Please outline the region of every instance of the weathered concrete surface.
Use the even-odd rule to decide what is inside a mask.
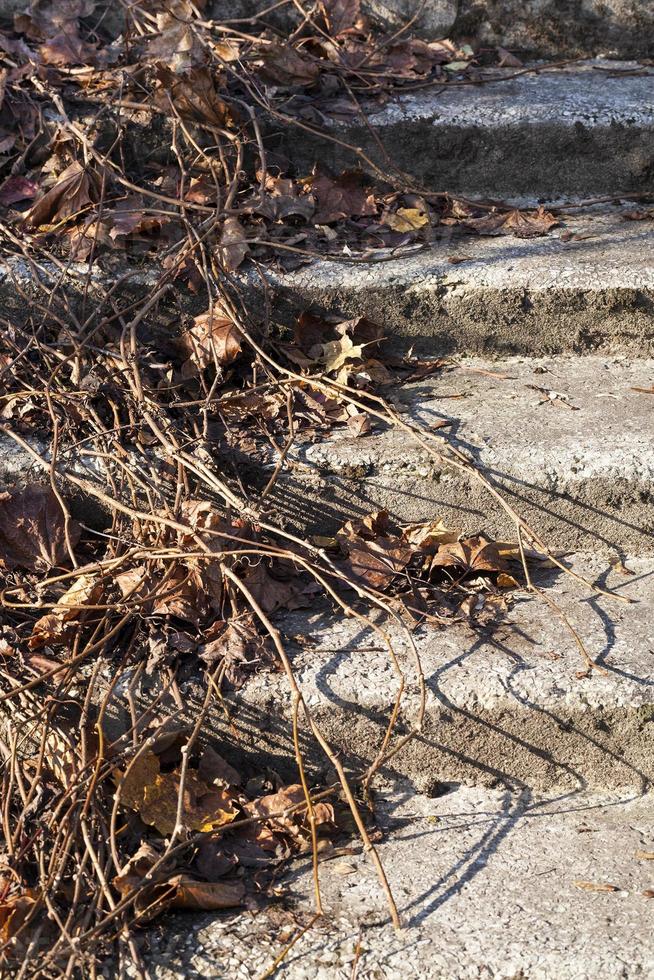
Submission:
[[[578,677],[585,668],[572,635],[547,603],[517,593],[514,608],[494,627],[452,622],[444,628],[421,627],[413,633],[427,685],[424,729],[386,764],[384,776],[410,778],[421,792],[435,793],[442,782],[511,786],[530,790],[578,792],[587,788],[633,787],[643,792],[654,776],[654,558],[625,558],[632,575],[625,576],[594,555],[574,556],[574,569],[637,601],[629,605],[615,599],[590,597],[568,577],[555,579],[548,593],[583,639],[588,652],[605,672]],[[318,602],[307,612],[284,613],[278,620],[299,684],[316,719],[348,769],[363,772],[378,754],[398,689],[398,678],[378,634]],[[264,672],[253,676],[242,689],[225,696],[230,718],[226,723],[223,704],[212,707],[205,734],[220,738],[227,754],[248,774],[272,770],[293,781],[297,776],[291,737],[291,699],[284,675]],[[414,724],[418,705],[417,677],[406,633],[390,625],[390,633],[406,679],[396,738]],[[191,661],[180,674],[180,689],[190,724],[204,695]],[[299,740],[313,776],[328,781],[333,775],[324,756],[303,728]],[[118,690],[109,703],[110,737],[130,727],[129,707]],[[157,678],[150,678],[145,692],[134,691],[142,704],[157,694]]]
[[[443,439],[463,452],[502,490],[508,503],[552,546],[569,550],[585,548],[601,552],[654,551],[654,452],[652,416],[654,395],[647,392],[654,380],[654,361],[590,357],[514,358],[493,362],[466,359],[457,367],[429,380],[391,389],[393,401],[407,421],[414,419],[426,427],[446,422],[429,441],[440,452]],[[430,519],[439,514],[457,531],[475,532],[482,529],[499,539],[515,537],[514,521],[477,481],[444,465],[405,431],[380,425],[369,436],[353,438],[346,429],[333,431],[330,438],[298,447],[293,458],[295,467],[282,473],[274,495],[282,513],[297,525],[323,534],[338,528],[345,519],[385,508],[401,522]]]
[[[268,270],[267,279],[277,298],[291,311],[313,305],[332,312],[340,310],[349,315],[365,314],[385,325],[388,337],[409,337],[430,353],[526,354],[535,355],[571,351],[578,353],[597,351],[624,352],[639,356],[654,355],[654,222],[625,220],[622,213],[631,208],[597,209],[583,216],[561,215],[562,226],[544,237],[526,240],[509,237],[450,237],[450,230],[427,251],[376,264],[319,261],[285,276]],[[447,259],[465,257],[465,261],[452,264]]]
[[[552,57],[602,55],[614,57],[651,57],[653,49],[654,15],[649,0],[426,0],[363,0],[360,8],[375,26],[391,35],[412,21],[405,36],[417,35],[428,40],[449,36],[486,46],[499,44],[528,54]],[[275,7],[266,0],[214,0],[207,12],[216,19],[248,18],[268,10],[261,20],[282,30],[293,29],[299,22],[298,11],[291,5]]]
[[[651,796],[575,793],[557,798],[534,798],[530,794],[458,788],[436,799],[416,795],[400,783],[379,797],[375,811],[386,836],[379,848],[405,927],[398,935],[387,923],[384,899],[371,866],[360,852],[322,863],[321,880],[327,916],[297,941],[277,975],[292,980],[348,980],[352,975],[358,941],[361,947],[356,976],[362,980],[403,980],[407,977],[434,980],[595,980],[599,977],[644,978],[654,976],[654,934],[651,928],[651,901],[642,894],[652,886],[652,862],[637,859],[637,852],[651,850],[654,837],[654,801]],[[310,872],[306,866],[290,873],[291,909],[274,908],[256,913],[180,917],[160,923],[150,935],[146,961],[157,980],[227,976],[260,977],[309,917],[311,898]],[[575,881],[616,885],[616,892],[591,892],[576,887]]]
[[[367,107],[367,122],[333,123],[333,133],[341,140],[361,148],[386,172],[390,170],[369,127],[382,142],[391,161],[421,186],[432,190],[501,197],[524,194],[539,196],[613,194],[654,191],[654,74],[612,77],[607,63],[588,63],[575,68],[526,75],[482,85],[445,85],[395,97],[384,108]],[[301,172],[311,168],[317,159],[336,171],[360,162],[349,150],[304,132],[288,131],[283,148]],[[488,73],[498,79],[507,72]]]
[[[484,45],[498,44],[512,49],[550,57],[596,55],[601,54],[614,57],[651,57],[654,44],[654,10],[649,0],[460,0],[457,18],[451,33],[456,37],[466,37]]]
[[[560,214],[561,226],[542,238],[485,237],[439,228],[437,240],[427,250],[393,259],[381,252],[386,261],[353,262],[320,260],[289,274],[265,270],[277,318],[288,320],[309,305],[350,315],[365,313],[383,324],[389,338],[409,338],[417,347],[435,354],[541,354],[600,351],[626,353],[640,357],[654,354],[654,221],[625,219],[638,205],[628,203],[620,207],[595,206],[581,215],[571,210]],[[58,293],[52,291],[62,278],[58,268],[43,263],[38,272],[19,256],[0,262],[0,310],[5,318],[20,321],[52,312],[66,321],[69,303],[79,322],[95,326],[104,314],[113,316],[113,308],[103,300],[118,279],[125,302],[136,302],[156,289],[164,272],[152,255],[128,262],[118,256],[106,256],[89,270],[85,263],[71,263]],[[141,335],[163,352],[179,325],[206,308],[206,298],[187,289],[171,288],[141,326]],[[261,278],[244,267],[240,281],[242,288],[260,290]],[[465,259],[452,265],[448,258]]]

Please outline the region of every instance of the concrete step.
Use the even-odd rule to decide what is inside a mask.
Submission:
[[[382,323],[390,340],[412,344],[421,352],[499,355],[605,352],[654,357],[654,220],[629,220],[623,215],[639,210],[635,204],[616,207],[597,206],[577,215],[573,210],[560,215],[561,227],[540,238],[485,237],[442,228],[432,246],[396,257],[381,249],[374,260],[319,260],[290,273],[263,268],[276,318],[288,323],[309,306],[346,316],[365,314]],[[43,262],[37,271],[18,256],[0,261],[0,312],[19,323],[36,313],[67,318],[69,303],[80,321],[112,311],[103,299],[118,278],[126,306],[155,289],[163,271],[153,256],[131,262],[112,254],[90,268],[84,263],[69,263],[64,280],[54,264]],[[186,289],[175,288],[155,307],[141,329],[144,337],[156,347],[166,344],[182,319],[206,310],[206,297]],[[240,285],[254,297],[261,294],[261,275],[245,267],[239,273]],[[50,291],[61,282],[58,293]]]
[[[531,359],[512,358],[491,362],[469,359],[431,379],[392,389],[393,401],[407,420],[415,419],[427,426],[445,423],[439,434],[470,457],[502,490],[507,500],[551,546],[566,550],[589,549],[604,553],[654,551],[654,452],[652,428],[654,361],[569,356]],[[293,468],[283,471],[274,493],[281,512],[297,526],[324,534],[338,528],[345,519],[385,508],[402,523],[442,516],[450,527],[469,532],[485,531],[498,539],[515,538],[514,522],[478,482],[441,464],[403,430],[379,427],[369,435],[354,439],[346,429],[334,430],[328,438],[298,446],[292,457]],[[432,440],[438,449],[443,444],[434,436]]]
[[[637,602],[629,605],[606,597],[590,598],[567,577],[551,575],[549,593],[580,635],[590,656],[607,672],[577,677],[585,668],[574,639],[549,605],[535,598],[519,595],[511,611],[493,629],[463,623],[442,628],[422,627],[414,634],[427,686],[427,706],[424,730],[389,762],[386,774],[410,778],[421,792],[434,793],[439,783],[502,784],[542,791],[580,791],[586,788],[647,787],[654,775],[654,556],[625,559],[633,575],[625,576],[594,555],[580,554],[572,559],[575,570]],[[291,651],[295,673],[309,705],[332,743],[352,768],[360,770],[374,759],[382,740],[399,684],[387,652],[374,632],[320,605],[309,612],[285,613],[279,623]],[[289,721],[291,701],[284,676],[259,674],[230,699],[232,718],[240,737],[238,748],[256,756],[265,749],[276,761],[266,763],[274,769],[292,756]],[[417,687],[406,636],[396,629],[392,633],[407,680],[399,733],[412,723],[417,711]],[[319,759],[308,737],[303,741],[309,758]]]
[[[526,791],[578,793],[589,788],[600,790],[628,787],[644,792],[654,777],[654,557],[626,557],[627,576],[593,554],[572,555],[572,568],[635,602],[627,604],[613,598],[591,595],[568,576],[535,569],[536,580],[549,586],[548,595],[566,616],[601,669],[588,673],[573,636],[550,605],[537,597],[515,592],[508,612],[496,622],[451,622],[443,628],[420,626],[413,633],[426,682],[426,712],[422,731],[389,760],[382,771],[384,778],[409,778],[420,792],[435,794],[443,783],[514,787]],[[316,600],[310,610],[279,613],[278,622],[297,679],[314,717],[348,770],[361,774],[378,755],[400,683],[385,647],[373,630]],[[248,774],[271,770],[288,780],[297,781],[291,726],[291,697],[284,674],[263,671],[253,675],[238,691],[226,692],[224,703],[213,703],[205,727],[205,736],[222,740],[230,757]],[[396,626],[386,624],[406,680],[395,739],[414,726],[420,690],[406,632]],[[178,676],[187,722],[192,724],[206,691],[192,662],[187,661]],[[300,745],[312,777],[329,781],[333,775],[322,752],[301,723]],[[130,707],[120,690],[112,692],[106,717],[108,737],[117,737],[130,726]],[[160,692],[155,674],[132,688],[132,695],[142,706]],[[176,710],[176,705],[164,696],[160,710]]]
[[[570,68],[502,80],[507,70],[489,73],[494,83],[434,86],[390,98],[386,106],[366,106],[366,123],[355,117],[352,122],[332,122],[331,131],[340,140],[363,149],[386,173],[395,165],[421,187],[476,196],[508,197],[524,194],[547,197],[559,194],[589,196],[654,191],[654,74],[650,71],[614,76],[610,69],[630,66],[605,62],[589,62]],[[348,149],[306,132],[288,131],[280,145],[302,173],[319,160],[337,172],[360,163]],[[377,138],[382,142],[389,159],[380,154]]]
[[[652,849],[654,838],[654,798],[627,794],[591,794],[582,791],[556,799],[459,787],[437,799],[414,795],[400,783],[379,797],[375,811],[386,836],[379,849],[406,928],[398,935],[387,923],[384,900],[372,867],[360,852],[322,863],[321,880],[327,915],[300,938],[285,959],[279,975],[292,980],[344,980],[355,975],[361,980],[400,980],[404,978],[468,980],[594,980],[598,977],[647,978],[654,973],[654,935],[651,928],[651,899],[642,894],[653,887],[652,863],[637,856]],[[299,905],[257,913],[206,915],[194,919],[190,936],[188,917],[160,923],[150,935],[147,964],[158,980],[186,977],[215,977],[224,970],[231,976],[260,977],[311,914],[310,870],[305,866],[285,876]],[[615,885],[614,892],[586,890],[575,882]]]
[[[331,312],[340,310],[349,315],[365,314],[380,321],[391,338],[408,337],[421,349],[434,353],[539,354],[598,351],[623,352],[639,356],[654,355],[654,222],[628,220],[623,215],[634,207],[596,208],[582,215],[561,215],[562,226],[544,237],[528,239],[452,235],[451,229],[428,250],[394,259],[388,254],[382,262],[319,261],[288,274],[267,271],[267,281],[289,320],[294,311],[312,305]]]
[[[460,0],[456,19],[451,29],[451,35],[473,39],[483,45],[499,44],[505,47],[553,58],[599,54],[615,57],[651,57],[653,52],[654,11],[649,0],[552,0],[545,4],[538,0]],[[404,0],[384,0],[385,5],[392,8],[403,5]],[[429,10],[433,3],[428,3],[424,7]],[[424,31],[429,26],[417,25]]]

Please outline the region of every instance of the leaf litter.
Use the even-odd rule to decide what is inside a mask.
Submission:
[[[325,0],[285,39],[255,16],[244,33],[203,17],[204,4],[173,0],[142,6],[121,1],[118,31],[95,0],[38,0],[16,15],[14,30],[0,31],[0,226],[5,254],[47,270],[25,310],[4,326],[0,348],[0,432],[30,452],[44,480],[0,495],[0,568],[6,617],[0,636],[3,804],[0,861],[0,964],[10,972],[23,960],[22,976],[91,975],[103,961],[139,966],[140,928],[168,909],[256,908],[275,896],[274,874],[297,854],[310,855],[315,867],[315,902],[321,912],[318,857],[340,835],[357,833],[375,865],[393,921],[399,921],[390,885],[376,851],[373,815],[358,790],[420,726],[387,742],[373,766],[352,784],[305,703],[276,624],[285,611],[311,606],[322,594],[378,631],[371,611],[399,616],[409,637],[416,624],[501,617],[517,588],[531,588],[524,554],[547,554],[546,544],[506,505],[528,548],[448,529],[440,520],[401,526],[384,512],[370,514],[312,542],[293,533],[270,496],[282,467],[293,466],[293,445],[341,430],[360,440],[383,424],[427,443],[433,458],[464,470],[491,490],[464,455],[397,416],[388,397],[394,387],[451,369],[447,361],[390,353],[383,323],[306,311],[286,330],[273,310],[253,308],[235,273],[269,264],[288,269],[322,256],[365,261],[438,245],[440,235],[545,235],[558,223],[554,214],[462,200],[408,186],[393,173],[359,156],[364,169],[295,171],[269,138],[270,125],[330,136],[328,121],[352,117],[416,86],[483,83],[490,65],[519,68],[510,51],[480,52],[448,40],[380,37],[362,14],[358,0]],[[241,687],[253,671],[284,671],[297,706],[291,721],[298,777],[289,785],[265,765],[246,763],[222,692]],[[334,781],[327,785],[303,762],[300,734],[319,743]],[[204,723],[212,706],[226,713],[225,736],[209,738]],[[199,300],[192,316],[170,301],[175,289]],[[188,676],[201,684],[201,700],[185,713]],[[158,269],[155,279],[131,288],[146,262]],[[110,707],[118,693],[128,707],[117,728]],[[82,305],[71,302],[68,285],[78,275],[82,284]]]

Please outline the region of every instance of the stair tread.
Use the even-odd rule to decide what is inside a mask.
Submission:
[[[585,214],[561,214],[561,225],[546,236],[528,239],[453,235],[448,228],[445,238],[424,249],[395,258],[380,252],[381,261],[344,261],[320,259],[293,272],[265,271],[268,282],[293,309],[309,305],[379,318],[392,336],[416,337],[434,352],[513,353],[533,354],[605,349],[645,355],[654,353],[654,220],[628,220],[624,215],[638,207],[629,205],[618,208],[596,208]]]
[[[367,163],[342,144],[360,147],[385,173],[396,167],[428,190],[480,195],[551,194],[558,192],[589,194],[652,190],[653,134],[654,123],[653,73],[634,64],[630,72],[628,64],[596,60],[565,68],[517,75],[507,70],[486,73],[491,81],[480,84],[435,84],[412,93],[398,93],[383,106],[367,103],[365,124],[357,114],[347,121],[325,119],[325,124],[341,142],[332,144],[306,131],[289,133],[282,141],[284,151],[301,171],[316,158],[335,170]],[[383,144],[387,155],[381,154],[378,140]]]
[[[652,887],[650,862],[637,858],[637,852],[650,849],[654,827],[654,797],[631,794],[591,794],[580,791],[555,800],[461,786],[436,799],[414,794],[408,785],[398,784],[376,796],[377,819],[385,832],[379,850],[405,929],[397,935],[389,924],[383,895],[371,863],[358,852],[321,863],[321,883],[326,916],[301,937],[285,959],[284,973],[292,980],[350,975],[358,943],[361,947],[357,976],[368,978],[456,978],[460,980],[527,977],[537,980],[593,980],[598,976],[649,976],[654,958],[650,900],[642,893]],[[169,941],[167,955],[157,954],[157,980],[184,974],[191,958],[196,969],[208,968],[227,945],[233,969],[251,976],[269,966],[286,941],[271,942],[280,926],[275,909],[253,916],[204,916],[190,950]],[[290,894],[304,911],[312,897],[310,860],[290,875]],[[574,882],[616,886],[616,892],[590,892]],[[181,920],[165,924],[168,934],[184,935],[185,925]]]

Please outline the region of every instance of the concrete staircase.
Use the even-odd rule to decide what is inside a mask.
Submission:
[[[654,379],[654,221],[626,219],[630,196],[654,192],[654,75],[612,77],[606,64],[588,64],[573,71],[529,76],[496,85],[400,98],[369,119],[396,162],[420,184],[534,202],[611,196],[611,202],[563,210],[561,227],[542,240],[478,239],[436,242],[428,252],[375,266],[327,262],[267,277],[278,302],[289,311],[306,304],[380,319],[390,336],[409,338],[425,352],[455,357],[458,366],[434,379],[397,389],[395,406],[409,417],[447,424],[442,431],[498,481],[516,507],[589,578],[637,601],[628,606],[587,592],[550,572],[552,594],[604,672],[586,673],[573,638],[551,608],[524,594],[497,631],[463,626],[438,631],[424,627],[415,634],[429,690],[424,731],[389,763],[381,777],[377,815],[386,834],[381,850],[408,930],[393,936],[373,871],[361,853],[324,863],[327,919],[295,945],[280,976],[318,978],[357,977],[574,978],[654,976],[654,941],[650,924],[654,865],[637,854],[653,851],[654,833],[654,431],[650,388]],[[379,429],[363,439],[339,435],[299,450],[277,489],[279,506],[294,524],[319,528],[383,506],[404,521],[442,515],[453,527],[509,536],[505,516],[467,482],[433,465],[407,437]],[[376,755],[394,699],[398,681],[376,637],[324,606],[280,619],[307,701],[349,768],[362,768]],[[251,977],[267,967],[284,943],[271,940],[275,918],[210,918],[200,924],[187,949],[153,938],[153,960],[160,976],[214,976],[212,958],[228,944],[232,967]],[[258,763],[273,751],[276,770],[290,776],[289,697],[282,678],[258,675],[230,701],[245,756]],[[418,695],[407,649],[397,640],[409,681],[399,731],[415,714]],[[341,138],[373,151],[365,126],[338,129]],[[290,876],[295,894],[310,898],[310,872],[307,867]],[[291,151],[303,159],[316,151],[298,139]],[[348,165],[347,153],[333,149],[333,165]],[[307,757],[320,764],[307,739]],[[195,699],[191,680],[184,696]]]
[[[560,228],[537,240],[466,238],[436,241],[430,251],[373,266],[323,261],[288,275],[267,272],[274,300],[287,312],[312,303],[332,312],[365,313],[382,322],[391,336],[413,340],[423,352],[454,357],[457,365],[434,379],[397,389],[396,407],[417,419],[448,422],[441,431],[496,479],[536,529],[556,547],[572,553],[576,570],[637,601],[629,605],[594,596],[550,571],[552,593],[605,673],[586,673],[571,635],[549,607],[523,594],[495,631],[461,625],[440,632],[422,627],[416,637],[429,689],[424,731],[384,769],[379,785],[379,821],[386,833],[382,853],[407,929],[400,937],[391,932],[372,870],[359,853],[325,863],[326,920],[295,946],[280,976],[329,978],[362,977],[542,978],[653,977],[654,947],[651,918],[654,864],[636,854],[654,851],[654,397],[646,392],[654,380],[654,219],[628,220],[635,196],[654,193],[654,70],[625,74],[625,64],[589,63],[574,69],[530,75],[491,86],[401,97],[369,118],[395,162],[421,186],[528,202],[612,198],[589,207],[563,207]],[[512,535],[501,511],[463,480],[433,466],[409,440],[380,429],[356,441],[341,435],[298,451],[277,489],[277,504],[294,524],[331,529],[345,517],[384,507],[406,521],[441,515],[460,531]],[[395,696],[396,678],[375,638],[324,606],[280,619],[307,700],[351,770],[365,767],[375,756]],[[223,976],[215,960],[228,948],[234,961],[224,975],[250,977],[265,969],[283,945],[272,915],[206,918],[190,942],[188,919],[152,934],[150,963],[156,976]],[[277,675],[259,675],[229,700],[243,758],[293,779],[288,693]],[[619,57],[642,53],[645,42],[635,26],[651,22],[650,4],[613,0],[606,33]],[[2,482],[30,480],[27,458],[0,445]],[[28,288],[29,270],[12,268],[0,280],[0,301],[16,305],[15,276]],[[317,147],[303,137],[281,147],[301,164],[314,160]],[[537,4],[506,1],[504,12],[520,6],[523,20],[505,30],[504,38],[536,16]],[[339,128],[342,139],[374,151],[367,128]],[[415,714],[417,687],[410,673],[401,730]],[[308,871],[300,868],[291,877],[296,896],[308,895]],[[490,24],[501,4],[487,0],[474,9]],[[182,692],[192,716],[198,691],[190,677]],[[345,153],[330,151],[335,168],[352,162]],[[320,756],[305,739],[308,760],[320,768]],[[630,21],[620,48],[620,12]],[[472,16],[472,5],[462,3],[457,16]],[[218,711],[211,723],[229,735]],[[147,270],[131,289],[147,288]],[[586,5],[597,20],[601,5]],[[410,662],[398,636],[402,662]]]

